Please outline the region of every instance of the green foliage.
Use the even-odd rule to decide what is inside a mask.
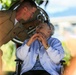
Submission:
[[[40,4],[41,0],[35,0],[37,4]]]
[[[62,42],[62,45],[64,49],[65,55],[64,54],[64,59],[62,59],[66,61],[65,62],[64,64],[69,65],[70,63],[71,55],[65,43],[66,42]]]
[[[0,2],[2,5],[2,9],[9,9],[9,8],[13,3],[17,1],[18,0],[1,0]]]
[[[1,10],[5,9],[6,10],[10,8],[16,1],[21,1],[19,0],[0,0],[0,2],[2,5],[2,6]],[[45,1],[46,1],[46,4],[48,0],[33,0],[35,2],[39,5],[43,3]]]
[[[15,69],[16,65],[15,61],[13,61],[17,58],[15,56],[16,48],[15,44],[11,41],[10,42],[6,43],[8,44],[2,45],[1,49],[3,52],[2,60],[3,62],[3,70],[6,71],[13,71]]]

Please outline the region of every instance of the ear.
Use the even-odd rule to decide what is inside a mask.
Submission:
[[[24,7],[23,10],[23,12],[27,12],[28,9],[26,8],[28,7]]]

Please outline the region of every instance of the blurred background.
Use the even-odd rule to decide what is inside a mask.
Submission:
[[[65,55],[64,60],[66,61],[65,63],[67,66],[67,67],[66,67],[70,72],[70,74],[69,73],[68,71],[68,74],[66,74],[66,71],[65,74],[66,75],[76,75],[76,69],[73,68],[76,67],[76,63],[75,65],[76,61],[76,0],[33,0],[36,1],[38,5],[46,11],[50,19],[50,22],[54,25],[55,29],[55,31],[53,37],[55,37],[59,39],[62,43],[63,47],[65,51]],[[10,73],[9,75],[12,75],[11,72],[14,72],[15,71],[15,67],[16,65],[15,61],[14,61],[16,57],[15,58],[16,47],[15,43],[11,41],[9,41],[9,42],[1,47],[1,48],[3,52],[2,60],[3,62],[3,71],[9,71]],[[0,10],[7,10],[11,5],[11,4],[16,2],[18,0],[0,0]],[[73,65],[70,67],[68,67],[70,65]],[[70,70],[67,68],[71,68]],[[72,64],[71,63],[71,59],[72,61]],[[74,57],[74,60],[72,60],[73,59]],[[72,74],[71,73],[72,71]]]

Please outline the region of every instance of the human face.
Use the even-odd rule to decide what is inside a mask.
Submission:
[[[23,20],[25,20],[26,21],[32,18],[33,18],[33,16],[35,12],[37,9],[34,7],[28,9],[27,7],[26,10],[24,10],[23,14],[26,14],[24,15],[23,16]]]
[[[51,30],[47,24],[42,24],[44,25],[39,25],[36,29],[37,34],[38,33],[40,33],[46,38],[48,38],[50,36],[51,32]]]

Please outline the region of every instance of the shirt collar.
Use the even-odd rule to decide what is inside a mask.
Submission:
[[[15,24],[13,25],[16,25],[18,21],[19,20],[15,19]]]

